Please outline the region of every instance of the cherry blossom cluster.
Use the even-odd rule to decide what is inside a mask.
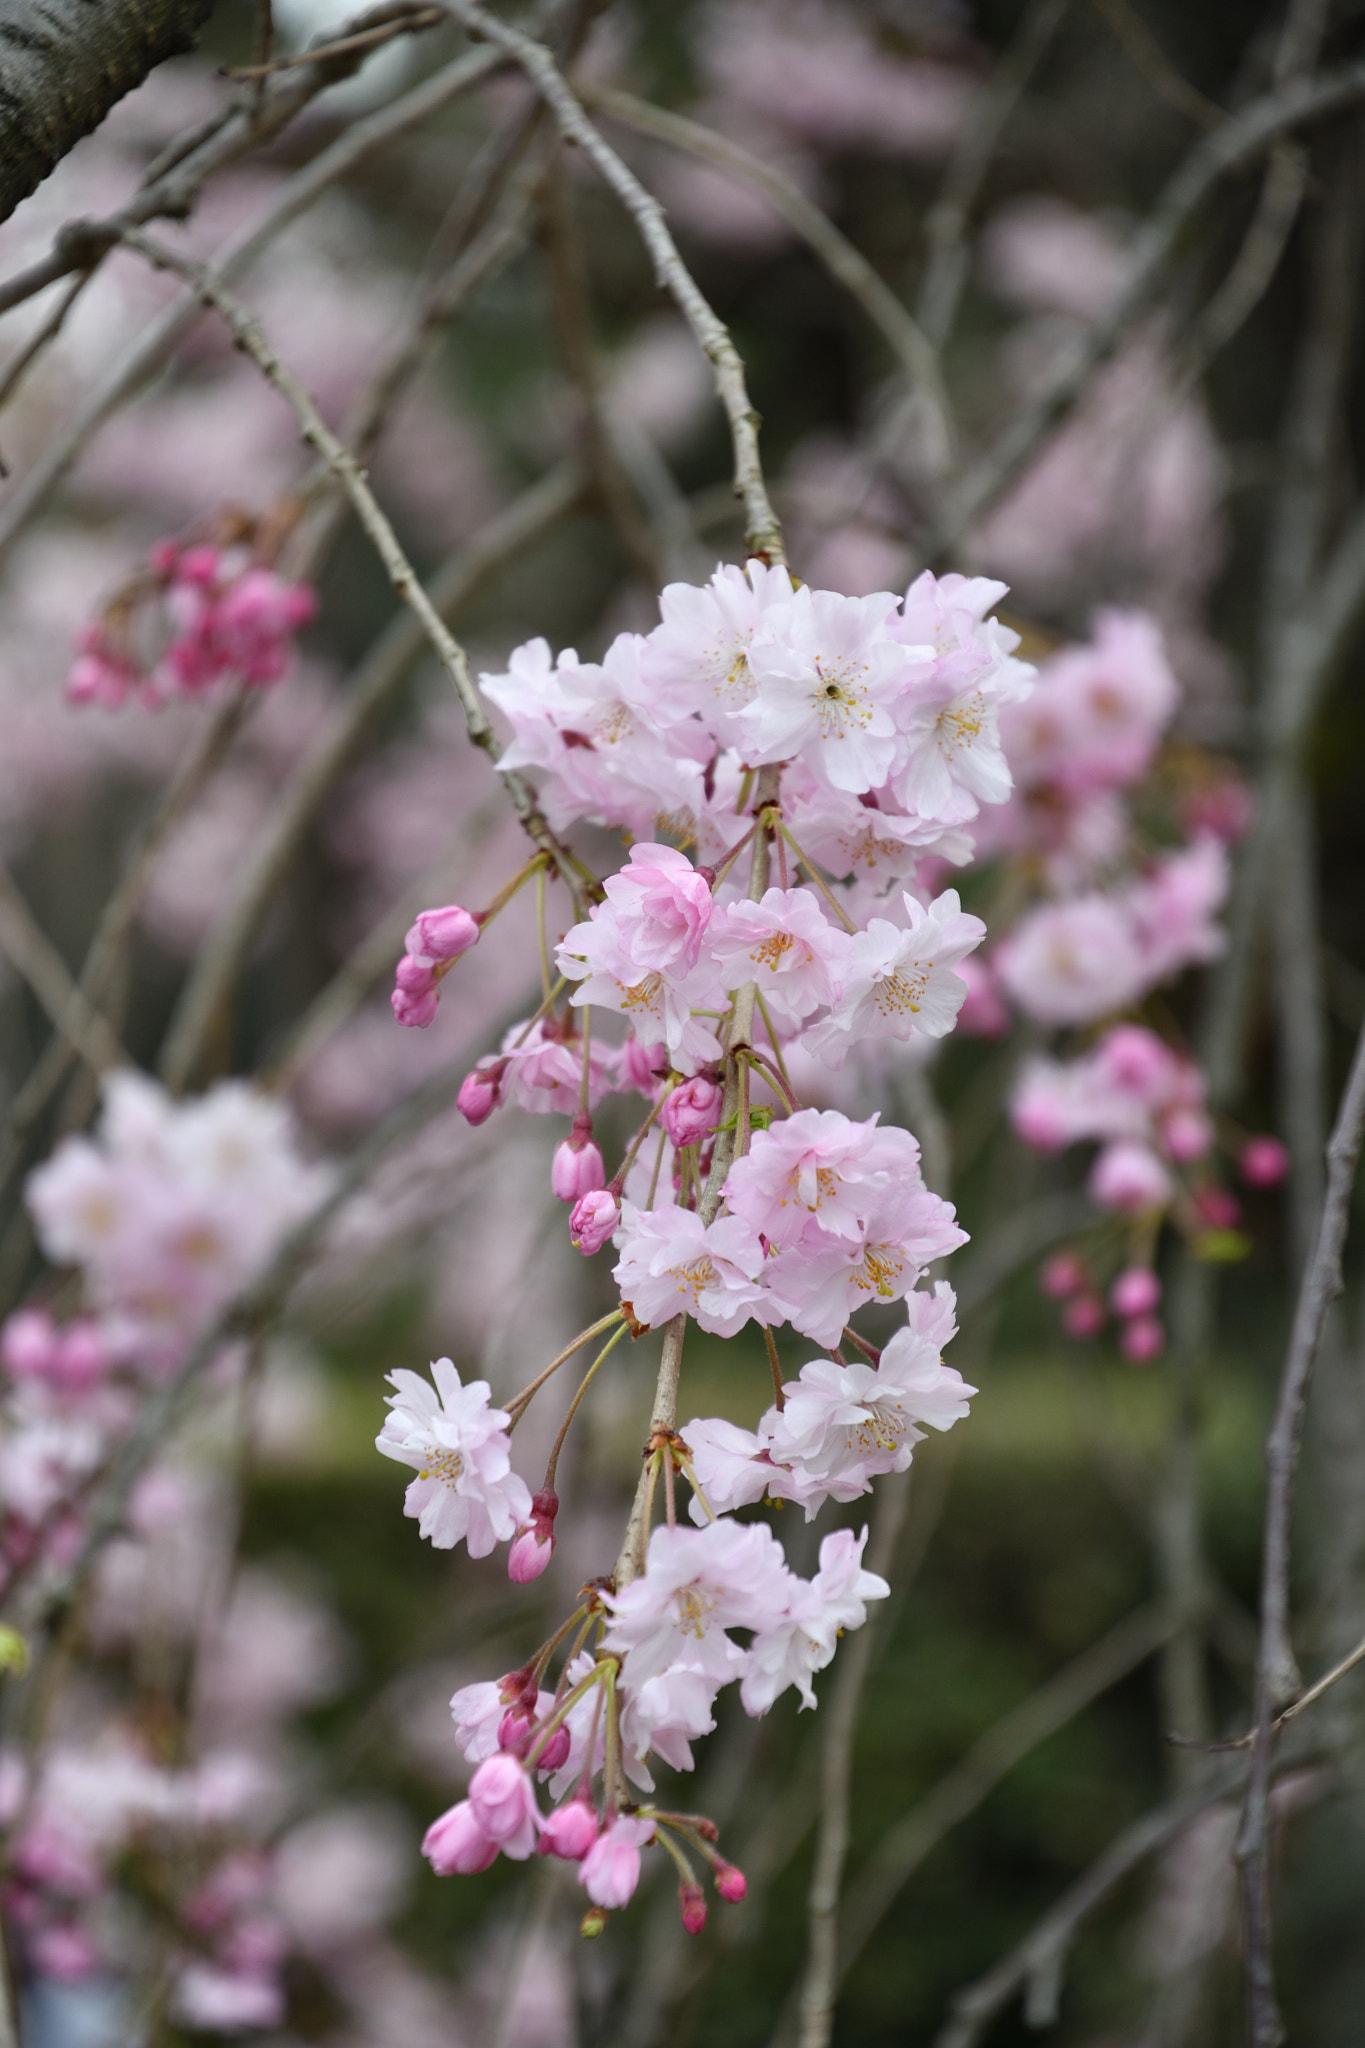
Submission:
[[[688,1326],[727,1339],[754,1324],[769,1348],[774,1397],[750,1430],[715,1416],[655,1428],[647,1453],[643,1521],[617,1565],[526,1668],[455,1696],[456,1739],[474,1773],[467,1798],[434,1823],[424,1846],[438,1871],[470,1872],[540,1851],[575,1863],[591,1904],[585,1932],[634,1891],[644,1845],[657,1842],[678,1866],[683,1923],[695,1932],[706,1916],[696,1860],[712,1865],[721,1897],[740,1896],[744,1880],[716,1854],[711,1824],[634,1798],[653,1791],[651,1759],[688,1770],[723,1684],[737,1682],[745,1711],[764,1714],[788,1688],[813,1707],[813,1679],[887,1584],[863,1567],[864,1536],[839,1528],[824,1538],[814,1578],[794,1574],[767,1522],[742,1518],[759,1503],[849,1503],[910,1462],[915,1445],[964,1417],[973,1391],[941,1356],[955,1332],[952,1289],[919,1287],[929,1267],[966,1241],[950,1204],[927,1188],[909,1131],[799,1099],[792,1073],[817,1093],[837,1085],[851,1054],[903,1057],[948,1035],[969,990],[959,969],[986,934],[941,880],[945,863],[970,857],[969,822],[1010,794],[999,716],[1030,687],[1014,634],[986,615],[1002,585],[925,574],[904,595],[848,599],[756,562],[664,591],[654,632],[621,635],[597,664],[531,642],[482,687],[513,733],[501,764],[526,773],[555,832],[589,821],[633,840],[622,866],[577,895],[585,915],[546,946],[560,977],[539,1008],[466,1076],[457,1103],[475,1126],[506,1104],[567,1118],[550,1177],[584,1257],[614,1243],[618,1306],[504,1408],[442,1358],[429,1380],[398,1370],[378,1449],[412,1470],[404,1507],[432,1544],[484,1556],[506,1543],[510,1577],[525,1584],[550,1564],[560,1506],[554,1471],[576,1396],[537,1490],[513,1465],[511,1434],[542,1385],[591,1336],[606,1339],[583,1387],[622,1336]],[[446,977],[527,875],[547,863],[541,854],[480,913],[452,903],[422,912],[408,934],[391,1003],[400,1023],[431,1024]],[[610,1179],[594,1117],[608,1097],[643,1097],[646,1110]],[[787,1325],[821,1351],[784,1383],[769,1331]],[[904,1325],[879,1348],[851,1326],[862,1310],[904,1301]],[[691,1485],[691,1529],[674,1514],[677,1479]],[[542,1813],[537,1779],[558,1803]]]
[[[68,1557],[80,1541],[85,1490],[134,1419],[140,1387],[175,1370],[195,1339],[266,1264],[292,1227],[321,1200],[330,1182],[328,1170],[303,1160],[287,1111],[238,1082],[223,1082],[199,1099],[176,1103],[148,1078],[127,1069],[106,1077],[102,1118],[93,1137],[69,1136],[29,1179],[26,1196],[41,1247],[54,1265],[78,1268],[86,1313],[61,1324],[42,1306],[20,1308],[0,1328],[0,1362],[5,1369],[0,1428],[0,1581]]]
[[[309,586],[288,583],[241,538],[225,544],[164,540],[151,548],[146,572],[120,591],[81,632],[66,690],[72,702],[118,708],[130,698],[154,706],[175,698],[201,698],[227,679],[258,688],[279,682],[294,665],[296,634],[314,617],[318,600]]]

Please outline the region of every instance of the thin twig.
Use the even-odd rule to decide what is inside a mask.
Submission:
[[[1327,1152],[1327,1183],[1312,1257],[1304,1271],[1275,1416],[1266,1445],[1267,1499],[1263,1547],[1260,1645],[1257,1663],[1252,1761],[1236,1851],[1241,1876],[1252,2048],[1275,2048],[1284,2037],[1274,1985],[1269,1895],[1268,1816],[1274,1765],[1274,1719],[1301,1686],[1289,1635],[1289,1580],[1295,1487],[1304,1415],[1315,1357],[1328,1309],[1342,1291],[1341,1257],[1365,1123],[1365,1032],[1361,1032]]]
[[[61,957],[42,930],[7,870],[0,866],[0,951],[6,954],[25,979],[52,1023],[97,1075],[131,1063],[112,1028],[75,983]]]
[[[1107,23],[1137,69],[1161,97],[1201,128],[1212,129],[1225,117],[1225,111],[1192,86],[1173,65],[1141,17],[1126,0],[1091,0],[1096,10]]]
[[[258,80],[308,64],[370,52],[400,35],[439,25],[446,17],[442,8],[418,5],[395,14],[394,20],[316,46],[295,56],[258,62],[250,66],[223,69],[221,76],[234,81]]]
[[[92,273],[86,271],[76,276],[56,301],[46,318],[27,341],[19,348],[0,376],[0,410],[10,403],[28,370],[39,355],[59,334],[69,314],[90,280]]]
[[[1236,1790],[1242,1780],[1243,1769],[1231,1764],[1197,1789],[1161,1805],[1123,1831],[1010,1953],[952,2000],[950,2016],[933,2043],[933,2048],[973,2048],[994,2016],[1024,1987],[1043,1983],[1055,1999],[1062,1964],[1081,1927],[1133,1870],[1159,1849],[1177,1838],[1193,1820]],[[1052,2023],[1038,2014],[1039,2024]]]
[[[521,65],[552,112],[565,138],[582,148],[634,220],[653,263],[657,282],[672,296],[713,367],[717,391],[728,420],[734,452],[736,494],[744,501],[747,545],[751,554],[775,564],[784,560],[780,527],[764,482],[758,446],[758,420],[747,390],[744,366],[730,336],[683,263],[660,206],[597,131],[568,85],[548,48],[467,0],[446,0],[450,11],[473,35],[491,42]]]
[[[789,177],[710,127],[618,90],[590,86],[580,93],[585,104],[630,127],[722,169],[763,192],[787,224],[808,243],[838,283],[844,287],[887,342],[911,385],[925,396],[934,415],[943,462],[951,460],[955,442],[951,405],[941,374],[937,354],[918,323],[866,258]]]

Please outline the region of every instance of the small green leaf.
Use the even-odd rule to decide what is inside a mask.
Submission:
[[[1203,1232],[1195,1239],[1193,1247],[1195,1257],[1205,1263],[1230,1264],[1242,1262],[1249,1256],[1253,1248],[1252,1241],[1246,1233],[1233,1229],[1216,1229]]]
[[[0,1671],[10,1671],[21,1678],[28,1671],[30,1659],[27,1641],[15,1630],[6,1626],[0,1626]]]

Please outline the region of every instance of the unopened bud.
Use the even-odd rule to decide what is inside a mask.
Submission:
[[[508,1577],[515,1584],[528,1584],[540,1576],[549,1565],[553,1552],[553,1536],[548,1530],[543,1533],[532,1523],[518,1529],[511,1544],[508,1557]]]
[[[1284,1179],[1289,1167],[1289,1157],[1286,1147],[1273,1136],[1264,1135],[1251,1138],[1241,1151],[1239,1162],[1242,1177],[1249,1186],[1264,1188],[1276,1185]]]
[[[506,1062],[492,1061],[487,1063],[481,1062],[462,1082],[456,1098],[456,1105],[469,1124],[476,1127],[485,1122],[501,1101],[501,1081]]]
[[[532,1717],[523,1709],[513,1707],[504,1714],[499,1725],[497,1738],[499,1750],[521,1758],[525,1757],[531,1745],[533,1730]]]
[[[433,986],[424,993],[414,996],[410,995],[400,987],[395,987],[390,997],[391,1007],[396,1020],[402,1025],[413,1028],[426,1028],[433,1020],[439,1007],[439,990]]]
[[[424,954],[435,960],[447,962],[457,959],[476,944],[480,935],[480,923],[474,915],[460,905],[448,905],[422,911],[406,935],[405,944],[411,953]]]
[[[585,1256],[593,1256],[611,1239],[620,1222],[620,1210],[617,1198],[609,1189],[599,1187],[583,1195],[571,1212],[570,1221],[571,1243]]]
[[[714,1081],[699,1076],[681,1084],[667,1096],[661,1112],[661,1121],[671,1143],[678,1148],[697,1143],[717,1129],[722,1103],[722,1091]]]
[[[1084,1261],[1074,1252],[1062,1251],[1048,1258],[1040,1268],[1039,1283],[1043,1293],[1053,1299],[1065,1300],[1080,1292],[1087,1284],[1087,1271]]]
[[[1133,1267],[1126,1270],[1117,1277],[1110,1291],[1110,1302],[1116,1314],[1126,1318],[1150,1316],[1160,1303],[1162,1291],[1160,1282],[1156,1274],[1148,1268]]]
[[[557,1199],[568,1204],[578,1204],[585,1195],[603,1190],[607,1181],[601,1150],[592,1140],[576,1142],[572,1137],[560,1143],[554,1154],[551,1172],[552,1191]]]
[[[419,953],[410,952],[402,955],[395,968],[395,986],[410,997],[422,996],[436,985],[432,960]]]
[[[1068,1335],[1078,1340],[1087,1340],[1097,1335],[1104,1325],[1106,1318],[1103,1302],[1096,1296],[1085,1293],[1069,1303],[1063,1317],[1063,1327]]]
[[[737,1866],[723,1861],[717,1861],[715,1868],[715,1881],[717,1890],[722,1899],[731,1903],[738,1903],[746,1897],[747,1884],[744,1874]]]
[[[561,1724],[547,1742],[536,1767],[547,1775],[551,1775],[567,1761],[571,1746],[571,1738],[568,1728]]]
[[[1166,1339],[1164,1326],[1156,1316],[1144,1315],[1127,1322],[1120,1337],[1120,1348],[1126,1358],[1133,1364],[1147,1364],[1164,1350]]]
[[[603,1932],[607,1924],[609,1916],[608,1912],[600,1907],[593,1907],[584,1915],[580,1925],[580,1934],[585,1938],[596,1938]]]
[[[693,1935],[699,1934],[705,1927],[707,1916],[707,1906],[701,1887],[694,1882],[685,1882],[680,1885],[679,1900],[682,1922],[686,1932]]]
[[[538,1846],[540,1855],[550,1854],[568,1861],[581,1861],[597,1839],[599,1830],[596,1813],[590,1801],[579,1795],[549,1814],[544,1824]]]

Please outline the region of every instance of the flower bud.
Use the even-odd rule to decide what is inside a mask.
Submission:
[[[435,960],[446,962],[457,959],[477,943],[481,929],[479,921],[470,911],[458,905],[448,905],[422,911],[406,935],[405,944],[410,953],[427,955]]]
[[[596,1813],[590,1801],[583,1797],[577,1796],[552,1812],[544,1823],[539,1846],[540,1855],[551,1854],[564,1860],[579,1862],[595,1844],[599,1831]]]
[[[1145,1315],[1126,1322],[1120,1338],[1120,1348],[1126,1358],[1135,1364],[1147,1364],[1164,1350],[1166,1339],[1163,1325],[1155,1316]]]
[[[553,1553],[553,1523],[559,1509],[559,1500],[553,1489],[547,1487],[532,1497],[532,1519],[517,1530],[509,1552],[508,1569],[509,1577],[514,1583],[525,1584],[537,1578],[547,1567]]]
[[[584,1938],[596,1938],[605,1930],[609,1917],[607,1911],[599,1907],[592,1907],[585,1913],[580,1924],[580,1935]]]
[[[570,1221],[571,1243],[585,1256],[593,1256],[611,1239],[620,1221],[620,1210],[617,1198],[609,1189],[599,1188],[583,1195],[571,1212]]]
[[[679,1900],[682,1922],[686,1933],[697,1935],[706,1927],[707,1907],[701,1887],[694,1882],[685,1882],[680,1885]]]
[[[1286,1147],[1273,1136],[1264,1135],[1251,1138],[1241,1151],[1239,1162],[1242,1177],[1248,1185],[1259,1188],[1275,1186],[1284,1179],[1289,1167],[1289,1157]]]
[[[410,995],[400,987],[395,987],[390,998],[391,1008],[396,1019],[400,1024],[413,1028],[426,1028],[433,1020],[439,1008],[439,990],[433,986],[427,992],[414,996]]]
[[[559,1201],[576,1205],[584,1196],[605,1189],[606,1179],[603,1160],[599,1147],[589,1139],[579,1139],[572,1135],[558,1146],[554,1155],[551,1172],[552,1191]]]
[[[568,1760],[571,1746],[571,1739],[568,1727],[561,1723],[547,1742],[536,1767],[544,1776],[550,1776]]]
[[[479,1827],[469,1800],[463,1800],[439,1817],[427,1830],[422,1843],[422,1851],[438,1875],[473,1874],[488,1868],[497,1856],[499,1846]]]
[[[530,1748],[533,1736],[533,1716],[522,1707],[511,1707],[503,1716],[499,1725],[497,1739],[499,1751],[523,1759]]]
[[[501,1083],[506,1061],[496,1060],[481,1061],[462,1083],[456,1098],[456,1106],[471,1126],[480,1126],[501,1102]]]
[[[718,1893],[726,1902],[737,1903],[744,1899],[747,1892],[747,1883],[743,1872],[736,1866],[719,1859],[715,1866],[715,1882]]]
[[[1125,1318],[1149,1316],[1160,1303],[1162,1291],[1160,1282],[1155,1273],[1145,1268],[1129,1268],[1118,1276],[1110,1291],[1110,1303],[1116,1313]]]
[[[1165,1206],[1173,1192],[1170,1176],[1160,1159],[1144,1144],[1131,1140],[1121,1140],[1107,1145],[1097,1158],[1087,1183],[1090,1194],[1103,1207],[1125,1214],[1134,1214]]]
[[[1236,1228],[1241,1218],[1241,1204],[1230,1192],[1216,1185],[1209,1184],[1194,1191],[1194,1203],[1201,1222],[1207,1229],[1224,1230]]]
[[[395,969],[395,986],[411,997],[421,996],[436,987],[436,978],[433,972],[433,962],[420,954],[407,953],[400,958]]]
[[[508,1854],[519,1859],[531,1854],[539,1820],[532,1783],[518,1760],[503,1750],[481,1762],[470,1783],[469,1803],[479,1828]]]
[[[1066,1300],[1083,1290],[1087,1284],[1088,1275],[1085,1263],[1079,1255],[1070,1251],[1062,1251],[1048,1258],[1040,1268],[1039,1283],[1042,1292],[1051,1299]]]
[[[661,1113],[661,1121],[671,1143],[678,1148],[696,1143],[716,1130],[722,1101],[722,1092],[718,1084],[698,1075],[675,1089],[665,1099]]]
[[[48,1313],[42,1309],[29,1308],[15,1311],[0,1328],[0,1360],[15,1378],[43,1378],[52,1373],[59,1357],[61,1341]]]
[[[643,1045],[633,1034],[626,1039],[621,1051],[620,1086],[631,1089],[653,1100],[660,1078],[667,1072],[669,1062],[666,1046],[659,1044]]]
[[[1095,1337],[1103,1327],[1106,1319],[1104,1305],[1097,1296],[1086,1294],[1078,1297],[1068,1304],[1063,1317],[1063,1327],[1068,1335],[1080,1341]]]

